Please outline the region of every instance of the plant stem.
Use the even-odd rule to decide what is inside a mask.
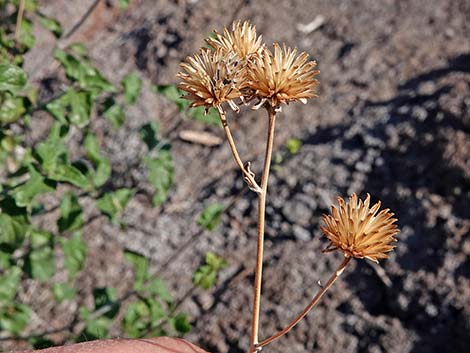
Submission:
[[[268,182],[272,154],[276,115],[275,111],[271,106],[266,106],[269,117],[269,123],[266,147],[264,164],[261,181],[261,191],[258,195],[258,221],[257,244],[256,267],[255,272],[254,293],[252,319],[252,331],[250,348],[250,352],[256,352],[258,348],[258,335],[259,327],[260,305],[262,281],[262,269],[263,263],[264,241],[265,219],[265,210]]]
[[[19,38],[19,36],[21,25],[23,18],[25,7],[25,0],[20,0],[19,5],[17,17],[16,21],[15,32],[15,39],[18,40]]]
[[[256,349],[260,350],[259,349],[276,340],[288,332],[299,322],[304,318],[307,314],[319,301],[322,297],[339,277],[341,275],[351,259],[350,255],[345,257],[345,258],[338,268],[333,274],[325,285],[299,315],[293,320],[283,329],[277,333],[270,337],[264,340],[260,343],[256,345]]]
[[[259,194],[262,192],[261,187],[257,183],[254,178],[254,174],[245,166],[240,157],[230,130],[226,116],[224,111],[222,107],[218,107],[218,110],[221,121],[228,141],[234,158],[237,164],[244,175],[244,179],[247,183],[250,189]]]

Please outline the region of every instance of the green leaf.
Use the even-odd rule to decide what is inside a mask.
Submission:
[[[151,123],[144,124],[139,130],[139,131],[141,138],[147,146],[149,151],[153,149],[160,144],[159,134],[160,128],[158,123],[156,122],[149,122]]]
[[[87,49],[84,43],[79,43],[73,43],[68,46],[67,49],[74,54],[75,54],[80,57],[86,57],[87,53]]]
[[[144,256],[138,253],[128,249],[124,251],[125,260],[131,263],[133,267],[135,272],[134,289],[140,292],[143,288],[144,282],[148,279],[149,275],[148,271],[149,267],[149,260]]]
[[[48,138],[42,142],[38,144],[35,150],[37,157],[38,161],[46,172],[48,174],[53,172],[59,164],[67,163],[68,161],[67,149],[66,148],[63,139],[68,132],[68,128],[58,123],[57,123],[52,126]]]
[[[30,207],[34,199],[37,195],[54,191],[56,186],[55,182],[46,179],[31,166],[29,169],[29,179],[21,185],[17,186],[13,189],[11,194],[19,207]]]
[[[27,49],[31,49],[34,45],[36,40],[34,35],[33,34],[33,27],[32,22],[24,18],[23,19],[20,26],[19,37],[19,43],[20,43]]]
[[[69,79],[76,81],[83,82],[84,78],[86,75],[88,70],[76,57],[60,49],[56,48],[53,52],[54,58],[60,62],[63,66],[66,74]]]
[[[104,309],[106,306],[106,310],[102,315],[107,318],[112,319],[116,316],[119,310],[119,304],[117,301],[117,292],[115,288],[109,287],[100,287],[98,288],[94,288],[93,291],[95,310]]]
[[[49,177],[54,180],[59,181],[67,182],[72,184],[85,190],[89,185],[88,179],[86,177],[80,170],[75,167],[71,165],[65,164],[61,164],[56,167],[54,171],[49,173]]]
[[[180,112],[184,111],[189,108],[190,101],[181,97],[186,93],[184,91],[180,90],[174,85],[156,85],[153,89],[155,93],[159,94],[163,96],[172,102],[176,104]]]
[[[198,218],[197,223],[204,229],[211,231],[215,230],[219,223],[224,210],[224,205],[220,204],[211,204],[204,209]]]
[[[86,176],[77,168],[71,165],[68,160],[68,154],[63,139],[69,128],[56,123],[51,130],[47,140],[38,144],[36,148],[37,159],[50,179],[57,181],[67,182],[84,189],[89,188],[89,182]]]
[[[100,198],[96,202],[97,208],[112,221],[115,223],[118,223],[118,217],[125,208],[128,202],[133,195],[133,191],[129,189],[119,189],[113,192],[109,192],[105,194]]]
[[[21,277],[22,272],[20,268],[15,266],[10,268],[3,272],[0,276],[0,304],[5,303],[10,303],[14,298],[16,294]]]
[[[0,328],[4,330],[9,332],[14,335],[18,335],[22,333],[30,321],[31,310],[27,305],[19,303],[15,303],[0,309]]]
[[[27,212],[25,208],[18,207],[13,198],[7,198],[0,201],[0,244],[5,244],[14,249],[21,246],[29,230],[30,226],[27,216]]]
[[[25,0],[25,11],[30,12],[36,12],[39,6],[37,2],[37,0]]]
[[[95,166],[95,171],[93,177],[93,182],[96,187],[100,187],[105,184],[111,175],[112,170],[110,161],[105,157],[101,154],[100,146],[95,134],[88,133],[85,138],[84,143],[84,147],[86,152],[86,156],[92,161]]]
[[[87,249],[85,242],[81,238],[80,233],[76,233],[68,239],[60,239],[61,246],[64,254],[65,268],[68,270],[70,278],[73,278],[82,268],[86,259]]]
[[[164,203],[168,196],[169,191],[174,181],[174,163],[170,151],[161,149],[158,153],[156,157],[147,156],[143,159],[148,172],[148,179],[154,189],[153,205],[158,206]]]
[[[68,159],[68,155],[63,138],[68,133],[68,128],[56,122],[53,126],[46,140],[38,144],[35,151],[37,159],[46,173],[49,179],[70,183],[84,189],[89,188],[89,182],[87,177],[77,168],[71,165]]]
[[[62,35],[63,31],[61,24],[56,20],[48,17],[43,14],[39,14],[39,20],[42,26],[43,26],[54,34],[56,38],[58,38]]]
[[[105,338],[108,336],[109,327],[110,327],[113,321],[106,317],[102,316],[98,317],[94,317],[92,313],[86,308],[80,308],[79,314],[80,318],[84,321],[86,326],[84,330],[79,337],[79,341],[86,341]]]
[[[25,103],[25,97],[15,97],[7,96],[2,101],[0,98],[0,123],[9,124],[18,121],[27,111]]]
[[[90,120],[91,110],[93,102],[91,94],[88,92],[84,92],[82,91],[78,92],[74,90],[69,90],[68,93],[69,106],[71,109],[68,116],[69,121],[73,124],[80,128],[87,126]]]
[[[286,147],[290,154],[297,154],[302,146],[302,141],[298,139],[294,138],[290,138],[292,139],[288,139],[286,143]]]
[[[127,9],[129,5],[129,0],[119,0],[118,3],[119,7],[122,9]]]
[[[218,113],[214,108],[210,108],[206,113],[206,111],[204,107],[195,107],[197,108],[190,109],[188,112],[189,117],[194,120],[202,123],[210,125],[221,126],[221,123],[220,118]]]
[[[54,296],[55,299],[60,303],[66,300],[70,300],[75,298],[76,292],[75,290],[70,284],[66,283],[54,283],[52,287],[52,292]]]
[[[79,229],[83,226],[84,222],[83,214],[82,209],[78,201],[78,197],[72,192],[67,192],[63,197],[60,204],[60,216],[57,222],[58,227],[60,232],[70,231],[74,231]]]
[[[123,108],[118,104],[113,104],[103,112],[104,117],[110,121],[115,129],[116,129],[120,128],[123,124],[125,120],[125,114]]]
[[[158,325],[160,319],[164,318],[166,314],[161,305],[161,304],[154,300],[149,298],[143,298],[130,303],[127,308],[122,324],[126,336],[135,338],[142,337],[142,335],[147,333],[150,329]]]
[[[32,348],[37,350],[42,349],[49,348],[55,345],[55,343],[51,340],[47,338],[34,336],[34,337],[29,338],[28,342],[32,347]]]
[[[159,297],[162,300],[168,304],[170,304],[174,301],[169,290],[164,281],[158,278],[154,278],[154,279],[148,281],[146,286],[145,288],[149,293],[151,295]]]
[[[25,71],[19,67],[15,65],[9,64],[0,64],[0,91],[8,91],[14,94],[20,91],[25,87],[27,80],[27,76]]]
[[[112,93],[116,91],[115,87],[106,79],[102,75],[89,61],[84,58],[77,59],[75,56],[59,49],[55,49],[53,54],[55,59],[59,61],[62,65],[68,78],[73,81],[77,81],[82,88],[95,94],[98,94],[104,91]]]
[[[190,332],[192,328],[191,324],[189,323],[189,319],[187,314],[183,313],[178,313],[171,321],[172,325],[175,330],[180,333],[183,334]]]
[[[124,97],[127,103],[130,104],[136,103],[135,102],[137,98],[140,94],[142,85],[142,81],[138,74],[136,73],[129,73],[123,78],[121,83],[123,87],[124,91]]]
[[[10,268],[12,264],[12,256],[10,249],[5,249],[8,251],[4,251],[0,250],[0,269],[4,269],[3,270]]]
[[[221,257],[212,252],[207,252],[206,255],[205,260],[207,265],[211,266],[214,270],[218,271],[226,267],[227,266],[227,262]]]
[[[200,266],[193,274],[192,280],[194,285],[198,286],[204,289],[208,289],[215,285],[218,275],[219,271],[227,265],[226,261],[222,258],[211,252],[207,252],[205,259],[205,264]]]
[[[208,289],[212,287],[215,283],[217,279],[217,272],[212,269],[209,265],[202,265],[195,271],[192,277],[192,281],[194,285],[198,286],[204,289]]]
[[[57,98],[46,104],[46,109],[55,119],[64,124],[69,122],[81,128],[85,127],[89,124],[93,101],[91,92],[77,91],[71,88],[64,93],[64,94]]]
[[[53,250],[53,235],[45,231],[34,230],[30,235],[30,243],[31,249],[29,252],[25,262],[25,271],[30,277],[41,281],[45,281],[53,276],[55,272],[55,262]]]

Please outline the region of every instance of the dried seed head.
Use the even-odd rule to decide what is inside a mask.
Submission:
[[[262,36],[257,37],[255,25],[251,25],[249,21],[245,21],[243,24],[239,21],[232,24],[232,32],[225,28],[223,34],[219,34],[214,30],[215,38],[207,38],[206,41],[208,45],[215,49],[219,49],[227,53],[236,53],[240,59],[243,60],[248,58],[255,54],[260,54],[264,45],[262,42]]]
[[[239,85],[244,85],[245,77],[245,69],[241,67],[235,54],[226,53],[221,50],[211,50],[207,48],[201,48],[199,54],[195,54],[180,65],[184,71],[176,74],[182,81],[177,87],[188,93],[184,98],[191,100],[191,107],[204,106],[207,108],[212,107],[219,107],[223,102],[228,102],[233,109],[238,109],[233,100],[241,96]]]
[[[376,262],[380,259],[388,258],[387,252],[391,251],[394,247],[391,243],[397,241],[394,237],[399,231],[395,223],[396,219],[391,217],[395,215],[386,208],[378,213],[381,204],[380,201],[370,208],[370,197],[369,193],[364,201],[361,200],[353,193],[347,204],[341,197],[338,197],[339,209],[332,205],[332,215],[323,215],[323,220],[326,226],[320,228],[330,241],[330,244],[325,251],[326,252],[338,249],[344,252],[345,256],[350,256],[358,258],[366,258]]]
[[[315,61],[308,61],[309,55],[304,52],[297,56],[297,49],[288,48],[284,45],[282,49],[277,43],[274,46],[274,55],[266,48],[263,49],[262,56],[254,60],[249,65],[247,84],[249,88],[253,89],[261,101],[268,101],[272,107],[277,107],[281,104],[293,101],[300,101],[305,103],[308,98],[316,97],[315,90],[319,82],[314,78],[320,71],[314,69],[316,65]]]

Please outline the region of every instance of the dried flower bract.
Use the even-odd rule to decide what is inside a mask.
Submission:
[[[248,58],[254,54],[260,54],[264,46],[262,42],[262,36],[257,37],[256,28],[247,21],[242,23],[239,21],[233,23],[231,32],[225,27],[223,34],[218,33],[214,30],[215,38],[207,38],[206,41],[212,48],[221,50],[227,53],[236,53],[241,60]]]
[[[191,107],[204,106],[207,108],[214,107],[219,107],[222,103],[227,102],[234,110],[238,109],[233,100],[241,96],[239,87],[244,84],[245,76],[244,69],[239,67],[238,62],[235,55],[224,52],[220,50],[211,50],[207,48],[201,48],[200,53],[187,58],[185,63],[180,64],[184,71],[176,74],[182,81],[177,87],[189,94],[183,98],[191,100]]]
[[[264,47],[262,57],[250,64],[247,81],[248,87],[254,90],[261,101],[268,101],[272,107],[277,107],[281,104],[293,101],[300,101],[305,104],[308,98],[316,97],[315,93],[318,83],[315,77],[320,71],[314,69],[316,65],[316,61],[308,61],[309,55],[304,52],[297,56],[297,49],[286,48],[285,44],[282,48],[277,44],[274,44],[274,54]]]
[[[381,205],[380,201],[370,208],[370,197],[369,193],[364,201],[360,200],[354,193],[347,203],[340,197],[338,197],[339,209],[332,207],[332,215],[323,215],[323,220],[326,226],[320,228],[330,241],[330,246],[324,251],[330,251],[338,249],[344,252],[345,256],[350,256],[358,258],[366,258],[376,262],[380,259],[388,258],[387,252],[391,251],[394,247],[391,243],[397,240],[394,237],[399,231],[395,223],[396,219],[392,218],[393,214],[387,209],[378,212]]]

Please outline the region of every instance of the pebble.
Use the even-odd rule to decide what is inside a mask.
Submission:
[[[298,225],[294,224],[292,228],[292,231],[295,238],[299,241],[308,241],[312,239],[312,236],[310,232],[306,229]]]

